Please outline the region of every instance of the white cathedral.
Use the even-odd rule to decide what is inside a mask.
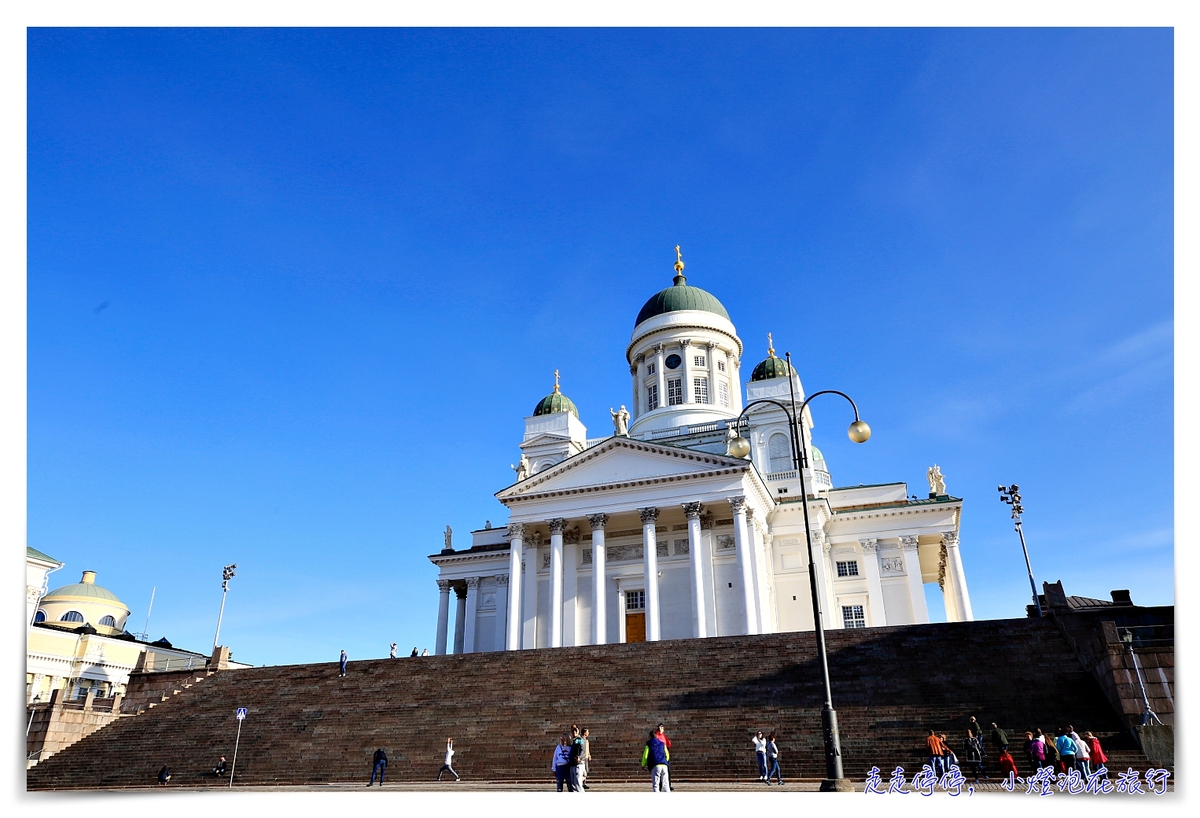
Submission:
[[[625,355],[632,379],[631,409],[613,412],[613,435],[590,439],[573,402],[555,386],[526,419],[516,482],[495,495],[511,511],[508,527],[474,530],[470,549],[454,550],[448,528],[444,550],[429,557],[440,572],[436,654],[460,653],[809,630],[814,629],[801,481],[793,459],[787,412],[772,402],[751,405],[740,428],[736,421],[744,407],[766,397],[799,407],[805,396],[798,374],[769,347],[768,357],[753,368],[743,396],[740,373],[743,345],[725,308],[713,295],[687,283],[679,257],[673,285],[653,295],[639,311]],[[938,582],[949,621],[973,619],[958,543],[962,499],[947,495],[938,468],[931,468],[928,498],[910,497],[905,482],[834,488],[825,458],[813,444],[811,407],[798,423],[810,456],[803,471],[823,628],[853,628],[929,622],[924,583]],[[750,441],[748,458],[726,454],[735,435]],[[849,418],[851,408],[835,397],[824,406]],[[451,591],[457,602],[453,638],[449,633]]]

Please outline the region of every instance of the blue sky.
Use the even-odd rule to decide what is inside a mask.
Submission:
[[[238,562],[221,634],[239,659],[260,665],[385,655],[388,643],[432,648],[437,595],[430,555],[448,523],[458,534],[507,517],[492,493],[510,484],[524,417],[551,387],[554,368],[595,436],[609,431],[608,408],[628,400],[625,346],[641,303],[671,281],[674,245],[682,244],[689,279],[724,302],[745,343],[748,366],[765,356],[765,332],[792,353],[806,388],[850,392],[875,432],[865,447],[847,441],[842,406],[814,404],[815,436],[839,485],[903,480],[923,494],[926,468],[937,461],[963,505],[962,552],[977,617],[1021,616],[1029,595],[1019,545],[995,485],[1020,482],[1034,573],[1085,596],[1129,587],[1136,603],[1173,603],[1173,34],[1165,29],[773,30],[31,30],[28,40],[28,543],[66,562],[52,587],[91,569],[134,610],[130,624],[140,631],[152,587],[158,587],[150,636],[206,652],[216,623],[221,565]]]

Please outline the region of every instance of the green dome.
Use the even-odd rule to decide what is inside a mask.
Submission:
[[[811,452],[811,460],[815,462],[816,461],[822,461],[825,459],[823,453],[814,445],[809,444],[809,448]]]
[[[578,418],[579,414],[575,405],[569,398],[559,392],[557,385],[553,393],[543,398],[537,405],[533,413],[533,417],[563,412],[569,412],[573,414]]]
[[[117,603],[117,605],[125,606],[111,591],[94,583],[95,572],[87,571],[84,575],[85,580],[78,583],[63,586],[47,593],[43,599],[48,600],[59,598],[89,598]]]
[[[776,357],[772,353],[770,356],[755,367],[751,376],[751,382],[760,381],[783,377],[787,377],[789,365],[786,360]]]
[[[686,279],[681,273],[675,276],[673,286],[663,289],[648,300],[637,315],[635,326],[652,317],[669,312],[684,310],[697,310],[710,312],[719,315],[727,320],[731,320],[726,310],[716,297],[704,290],[686,284]]]

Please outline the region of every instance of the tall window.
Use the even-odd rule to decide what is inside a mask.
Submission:
[[[724,361],[718,360],[717,365],[718,371],[722,372],[726,371],[726,366]]]
[[[850,606],[842,606],[843,620],[845,629],[866,628],[863,605],[852,605]]]
[[[856,560],[850,561],[838,561],[836,565],[837,577],[846,577],[859,576],[858,564]]]
[[[682,384],[682,378],[667,379],[668,397],[668,405],[677,405],[684,403],[684,398]]]
[[[645,590],[626,590],[626,611],[640,611],[645,609]]]
[[[774,473],[791,470],[794,466],[789,443],[787,436],[781,433],[775,433],[768,440],[768,450],[770,461],[770,472]]]
[[[723,406],[729,406],[729,390],[728,385],[724,382],[719,382],[718,387],[718,391],[720,403]]]
[[[701,404],[706,404],[710,403],[709,395],[708,380],[706,377],[698,377],[694,379],[694,386],[695,402]]]
[[[647,374],[653,375],[656,371],[656,364],[652,362],[647,364]]]
[[[647,390],[647,399],[648,411],[658,408],[659,404],[659,395],[657,383],[648,385]]]
[[[707,367],[706,356],[702,355],[694,356],[694,365],[697,367]]]

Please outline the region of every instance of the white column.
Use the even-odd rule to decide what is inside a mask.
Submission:
[[[880,577],[880,567],[878,555],[878,538],[864,538],[859,540],[863,553],[864,568],[867,584],[871,626],[885,626],[887,622]]]
[[[747,536],[752,559],[751,562],[754,580],[755,606],[757,615],[756,632],[760,634],[772,633],[768,608],[769,602],[766,576],[767,572],[765,562],[766,556],[765,535],[753,510],[748,507],[746,511]]]
[[[516,650],[520,648],[521,640],[521,601],[520,596],[525,528],[523,524],[508,525],[507,533],[510,539],[510,572],[506,584],[511,584],[511,594],[508,598],[507,626],[504,639],[498,640],[497,645],[504,645],[506,650]],[[500,617],[500,611],[498,607],[496,616]]]
[[[455,586],[454,588],[457,600],[455,630],[454,634],[453,653],[458,654],[463,654],[465,633],[466,601],[466,591],[465,587]]]
[[[709,389],[709,399],[710,405],[719,405],[719,394],[717,378],[716,361],[715,362],[716,344],[713,342],[709,342],[705,345],[706,351],[707,374]]]
[[[564,581],[563,604],[562,646],[579,646],[578,599],[579,580],[578,571],[580,561],[579,548],[579,531],[577,527],[563,530],[563,563]]]
[[[667,405],[666,381],[665,377],[664,360],[664,352],[662,344],[658,344],[654,347],[655,355],[655,369],[658,391],[658,406],[661,408]]]
[[[547,521],[551,533],[550,554],[550,624],[549,647],[562,647],[563,573],[562,534],[565,524],[564,518],[555,518]]]
[[[740,360],[735,353],[729,357],[729,363],[732,395],[731,399],[733,411],[739,413],[743,408],[743,387],[740,377]]]
[[[621,587],[619,577],[617,580],[617,599],[619,611],[618,622],[618,643],[626,643],[626,590]]]
[[[757,634],[757,615],[751,558],[746,527],[746,501],[744,496],[736,496],[728,499],[733,513],[735,546],[740,573],[745,617],[745,631],[747,635]]]
[[[693,635],[699,639],[708,636],[707,630],[704,589],[700,519],[702,504],[697,502],[683,504],[688,526],[689,556],[692,584],[692,615]]]
[[[465,610],[465,619],[463,653],[471,653],[475,651],[475,634],[480,582],[481,577],[471,577],[466,579],[467,587]]]
[[[604,514],[596,514],[588,517],[592,533],[593,596],[592,615],[592,644],[607,644],[606,623],[606,555],[605,532],[608,516]]]
[[[435,637],[435,655],[444,655],[447,651],[447,644],[449,609],[449,600],[450,582],[446,580],[437,580],[439,591],[439,601],[438,616]]]
[[[959,549],[957,532],[946,532],[941,536],[947,550],[947,573],[953,580],[953,592],[957,609],[960,617],[960,621],[973,621],[973,613],[967,589],[966,580]]]
[[[957,599],[954,591],[952,571],[949,564],[948,549],[944,540],[940,543],[939,564],[939,574],[938,578],[939,586],[942,592],[946,618],[948,622],[956,622],[962,619],[957,606]]]
[[[521,649],[537,649],[537,624],[539,552],[538,543],[540,536],[533,540],[531,547],[524,547],[523,588],[520,592],[523,596],[522,611],[522,628]],[[527,536],[532,537],[535,532],[527,531]],[[519,593],[516,588],[512,593]]]
[[[912,606],[914,624],[929,623],[929,617],[919,560],[918,543],[918,535],[902,535],[900,538],[904,564]]]
[[[646,642],[660,641],[660,616],[658,586],[656,521],[660,512],[656,507],[639,508],[640,515],[643,525],[644,563],[646,602]]]
[[[683,403],[694,403],[695,397],[692,382],[692,376],[691,343],[690,339],[681,339],[682,376],[684,388],[683,393]]]
[[[510,633],[509,622],[510,611],[508,601],[509,575],[499,574],[494,577],[497,583],[495,633],[493,642],[495,646],[494,650],[513,649],[508,647],[507,642]]]
[[[646,376],[645,367],[645,354],[638,354],[635,359],[636,370],[635,395],[635,399],[633,411],[633,419],[635,420],[647,411],[646,404],[646,399],[645,380]]]

